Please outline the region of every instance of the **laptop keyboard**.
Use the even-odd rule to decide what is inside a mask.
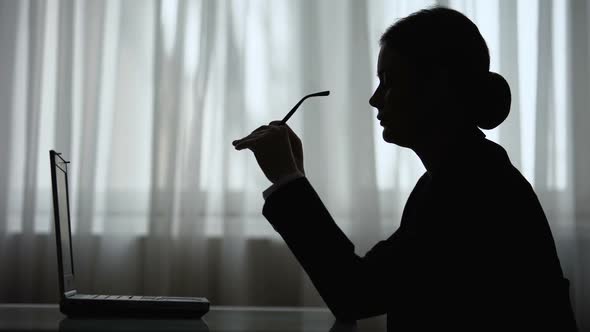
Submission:
[[[108,300],[126,300],[139,301],[143,300],[150,301],[173,301],[192,302],[196,301],[200,302],[204,300],[203,298],[199,297],[175,297],[153,296],[144,296],[122,295],[104,295],[76,294],[71,297],[73,299],[85,299]]]

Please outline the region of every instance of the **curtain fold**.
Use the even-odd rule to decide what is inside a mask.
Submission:
[[[535,159],[534,163],[535,167],[534,187],[543,192],[548,191],[548,178],[552,161],[553,153],[554,131],[550,130],[551,122],[549,120],[550,114],[555,111],[553,101],[553,92],[555,89],[553,77],[553,45],[551,32],[553,27],[551,13],[552,5],[552,1],[548,0],[539,2],[538,13],[538,48],[537,71],[537,81],[535,123]]]
[[[54,145],[56,152],[64,151],[65,160],[77,161],[80,166],[68,168],[73,171],[69,175],[68,183],[70,187],[70,216],[77,221],[72,224],[72,230],[78,235],[72,238],[74,247],[80,248],[77,252],[78,259],[74,262],[75,268],[87,270],[89,274],[81,274],[77,284],[95,284],[96,266],[98,253],[94,250],[85,250],[92,237],[92,232],[97,222],[97,206],[101,197],[97,189],[97,167],[99,160],[100,128],[106,125],[102,120],[101,111],[111,112],[100,108],[105,91],[111,83],[103,80],[105,68],[103,59],[107,48],[113,46],[104,44],[105,34],[105,13],[108,2],[104,1],[76,3],[81,6],[79,12],[81,24],[76,32],[81,34],[80,43],[78,56],[80,63],[80,91],[80,107],[77,113],[79,121],[79,135],[66,136],[62,133],[58,133],[62,140],[66,142],[66,146]],[[75,150],[71,145],[76,142],[80,145]],[[65,154],[68,150],[72,151],[70,155]]]
[[[95,1],[0,1],[0,152],[5,162],[0,165],[0,266],[14,275],[0,274],[0,302],[56,302],[57,283],[48,151],[54,148],[70,160],[69,183],[77,285],[84,292],[126,294],[206,296],[215,304],[244,305],[323,305],[322,300],[287,248],[262,215],[262,192],[269,184],[249,151],[235,152],[230,142],[273,120],[280,120],[303,95],[330,89],[330,97],[308,99],[288,122],[303,141],[306,174],[337,223],[353,241],[359,256],[396,230],[407,198],[424,168],[413,152],[386,143],[368,101],[378,82],[375,76],[380,34],[397,19],[432,4],[447,5],[464,13],[478,25],[490,48],[492,69],[507,78],[512,90],[512,113],[498,129],[485,133],[506,148],[513,163],[530,180],[547,214],[566,277],[572,281],[572,299],[581,330],[589,328],[588,266],[590,178],[590,154],[587,148],[590,77],[588,31],[589,6],[584,0],[531,0],[527,2],[458,0],[416,1],[161,0]]]
[[[589,132],[590,116],[588,111],[590,87],[590,44],[588,40],[590,29],[588,21],[590,16],[590,7],[586,1],[570,0],[567,4],[566,12],[567,18],[566,38],[567,62],[566,70],[567,74],[567,84],[568,128],[572,129],[567,131],[568,143],[568,169],[571,173],[568,177],[567,185],[571,185],[572,194],[569,198],[569,208],[565,211],[573,222],[573,230],[577,243],[574,264],[570,274],[576,291],[573,297],[579,326],[590,330],[590,318],[586,313],[590,312],[589,279],[587,275],[590,249],[588,245],[590,237],[590,182],[588,180],[588,171],[590,167],[590,155],[587,144],[587,133]]]
[[[3,2],[0,6],[0,44],[5,46],[0,48],[0,59],[2,59],[2,64],[0,67],[0,77],[6,78],[0,81],[0,98],[3,104],[0,108],[0,141],[5,143],[0,145],[0,154],[5,162],[0,163],[0,192],[6,193],[10,192],[10,176],[11,164],[5,156],[10,156],[13,148],[12,139],[12,133],[13,113],[7,108],[12,106],[15,100],[14,93],[16,88],[11,85],[13,78],[17,71],[16,62],[16,58],[17,40],[14,36],[18,34],[20,12],[23,11],[19,2]],[[0,201],[0,215],[3,219],[0,223],[0,239],[5,239],[7,235],[7,221],[10,211],[9,201],[5,196]],[[10,248],[6,241],[0,241],[0,262],[8,262]],[[4,285],[8,284],[8,278],[5,273],[0,273],[0,284]],[[0,298],[7,298],[7,293],[6,286],[0,289]]]
[[[166,4],[163,0],[156,3],[155,19],[156,33],[154,71],[154,93],[151,162],[152,166],[151,183],[150,211],[148,225],[148,238],[146,242],[146,253],[149,258],[145,260],[145,269],[143,274],[153,276],[148,279],[147,290],[158,293],[169,293],[171,285],[170,275],[173,253],[171,245],[172,230],[170,226],[174,221],[176,216],[174,207],[176,192],[175,187],[176,173],[177,141],[179,129],[180,101],[182,94],[182,88],[185,26],[186,14],[186,1],[179,1],[176,5],[176,9],[169,26],[174,37],[170,53],[166,53],[164,46],[164,37],[163,8]]]
[[[35,291],[35,269],[39,266],[40,258],[34,253],[39,244],[34,242],[35,210],[37,203],[37,163],[38,157],[40,120],[42,108],[43,59],[46,48],[44,35],[47,12],[45,1],[29,2],[28,15],[27,54],[27,69],[25,116],[25,137],[24,148],[23,191],[22,203],[24,207],[21,212],[22,231],[23,237],[18,247],[18,274],[22,277],[21,282],[25,287],[22,294],[25,299],[32,299]]]
[[[517,2],[509,0],[499,0],[499,13],[502,24],[499,25],[499,37],[501,42],[500,46],[499,69],[509,84],[510,86],[512,99],[510,113],[504,123],[498,128],[500,139],[500,143],[504,145],[515,167],[520,168],[522,164],[521,159],[521,141],[520,137],[521,131],[520,87],[519,84],[520,80],[518,54],[518,27]]]
[[[227,138],[252,129],[245,126],[247,122],[244,110],[246,88],[245,81],[244,59],[247,49],[250,30],[243,16],[250,15],[250,1],[228,0],[224,2],[225,9],[222,16],[223,24],[226,28],[225,40],[221,39],[224,43],[225,70],[221,70],[223,89],[223,97],[216,100],[225,112],[215,114],[215,124],[212,137],[227,142]],[[216,165],[220,175],[216,180],[214,185],[222,190],[215,190],[208,192],[216,206],[211,206],[209,212],[220,220],[222,233],[224,238],[220,248],[221,257],[232,257],[232,259],[224,259],[219,262],[220,272],[220,282],[219,294],[222,301],[236,301],[243,304],[246,300],[248,289],[240,286],[245,284],[249,284],[248,275],[244,273],[247,269],[245,250],[245,223],[227,211],[233,208],[237,215],[247,215],[248,196],[241,195],[234,200],[230,200],[231,193],[227,175],[231,166],[229,162],[232,158],[231,149],[221,149]],[[242,11],[234,11],[237,1],[243,6]]]

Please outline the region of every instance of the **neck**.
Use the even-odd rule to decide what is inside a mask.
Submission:
[[[448,157],[468,143],[480,138],[484,137],[479,129],[473,129],[469,128],[445,133],[439,133],[423,137],[423,140],[414,145],[412,149],[420,158],[429,176],[432,176],[438,170]]]

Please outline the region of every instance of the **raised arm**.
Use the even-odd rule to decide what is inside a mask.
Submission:
[[[307,179],[303,177],[292,181],[277,190],[267,198],[263,210],[263,214],[285,241],[310,278],[327,305],[338,320],[351,321],[377,315],[384,314],[395,305],[402,302],[411,286],[412,276],[416,270],[415,264],[408,253],[413,251],[410,237],[406,237],[399,231],[392,235],[388,240],[380,242],[363,257],[356,255],[352,243],[336,224]]]

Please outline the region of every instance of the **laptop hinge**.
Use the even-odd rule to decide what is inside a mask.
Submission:
[[[65,297],[67,298],[72,296],[76,294],[76,290],[70,290],[72,291],[68,291],[64,293]]]

